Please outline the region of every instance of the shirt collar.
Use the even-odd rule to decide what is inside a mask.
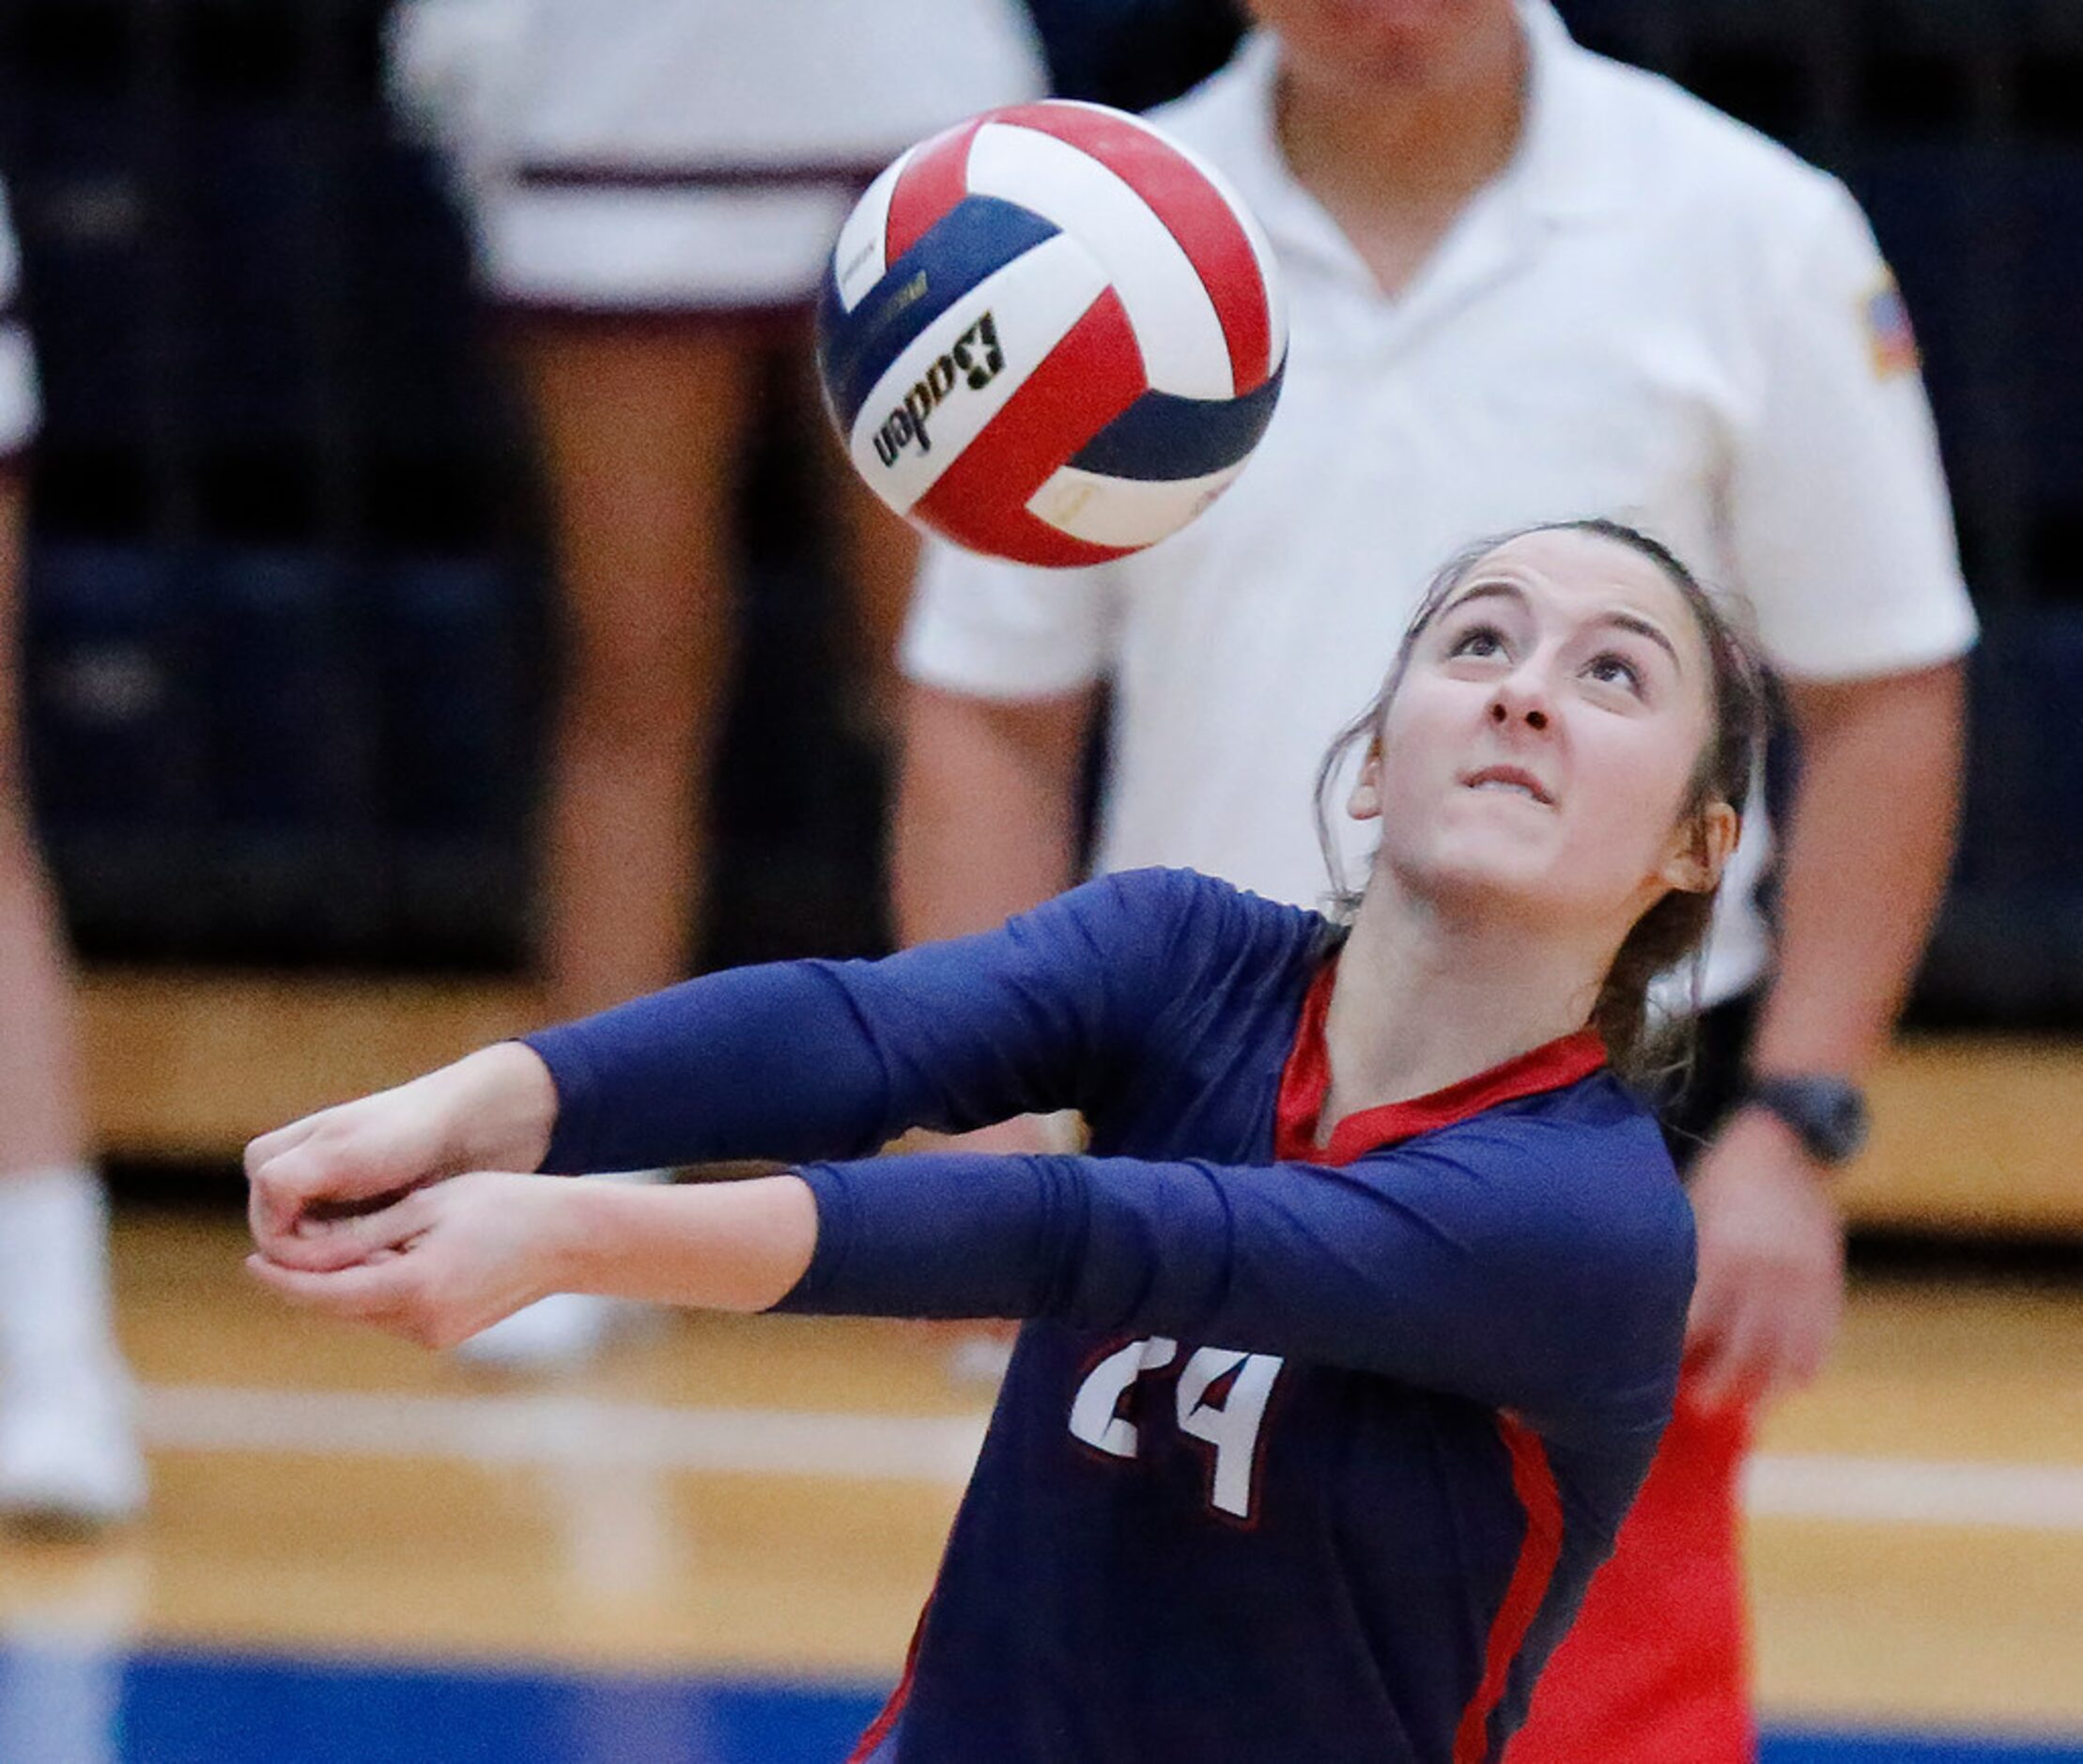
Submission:
[[[1345,1165],[1366,1153],[1466,1120],[1503,1103],[1572,1085],[1606,1065],[1608,1054],[1597,1031],[1587,1027],[1424,1096],[1355,1112],[1337,1122],[1327,1144],[1317,1144],[1317,1132],[1331,1076],[1324,1030],[1338,959],[1335,953],[1318,971],[1305,996],[1293,1045],[1283,1069],[1276,1103],[1274,1153],[1279,1159],[1327,1165]]]
[[[1518,10],[1528,47],[1529,91],[1521,139],[1509,164],[1489,189],[1508,191],[1524,213],[1558,223],[1594,218],[1616,207],[1627,186],[1597,57],[1575,43],[1549,0],[1520,0]],[[1330,223],[1296,181],[1279,146],[1274,118],[1274,91],[1280,46],[1270,31],[1249,33],[1227,70],[1223,90],[1209,92],[1209,111],[1219,115],[1222,137],[1235,146],[1226,169],[1269,231],[1294,243],[1307,243],[1304,212],[1327,226]]]

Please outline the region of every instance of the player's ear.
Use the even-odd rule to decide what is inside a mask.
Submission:
[[[1351,819],[1362,821],[1380,818],[1382,812],[1381,790],[1381,752],[1379,737],[1369,741],[1356,781],[1349,797],[1347,811]]]
[[[1730,804],[1718,800],[1684,819],[1675,830],[1658,876],[1670,889],[1683,892],[1706,893],[1716,887],[1740,835],[1740,817]]]

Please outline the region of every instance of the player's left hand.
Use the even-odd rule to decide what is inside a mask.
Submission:
[[[1698,1275],[1688,1327],[1687,1354],[1697,1400],[1712,1410],[1740,1403],[1763,1405],[1813,1380],[1824,1363],[1840,1325],[1845,1293],[1843,1226],[1821,1172],[1788,1128],[1760,1108],[1736,1113],[1698,1161],[1690,1186],[1697,1224]]]
[[[562,1249],[569,1237],[568,1211],[574,1185],[565,1179],[478,1171],[410,1192],[378,1211],[306,1225],[310,1251],[303,1265],[291,1267],[257,1252],[245,1264],[257,1281],[301,1306],[385,1330],[424,1346],[445,1349],[561,1287]]]

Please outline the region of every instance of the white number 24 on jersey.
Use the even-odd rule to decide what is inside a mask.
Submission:
[[[1175,1411],[1180,1431],[1214,1447],[1208,1500],[1218,1510],[1242,1520],[1250,1517],[1260,1431],[1272,1392],[1284,1363],[1282,1357],[1204,1346],[1195,1351],[1178,1374]],[[1133,1459],[1138,1454],[1138,1426],[1121,1414],[1123,1397],[1140,1375],[1169,1367],[1180,1345],[1169,1338],[1152,1337],[1132,1342],[1100,1361],[1084,1379],[1073,1400],[1068,1427],[1072,1435],[1088,1446],[1119,1458]]]

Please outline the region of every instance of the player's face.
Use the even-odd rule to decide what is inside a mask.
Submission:
[[[1280,37],[1286,57],[1310,78],[1337,89],[1435,85],[1452,78],[1468,58],[1499,32],[1516,29],[1513,0],[1247,0],[1256,21]]]
[[[1387,865],[1407,890],[1430,898],[1510,904],[1547,924],[1624,930],[1669,889],[1709,887],[1736,819],[1723,804],[1703,849],[1696,816],[1685,812],[1714,711],[1706,642],[1685,599],[1655,563],[1631,548],[1595,534],[1562,530],[1526,534],[1494,549],[1466,575],[1417,642],[1352,800],[1354,814],[1384,823],[1377,866]]]

